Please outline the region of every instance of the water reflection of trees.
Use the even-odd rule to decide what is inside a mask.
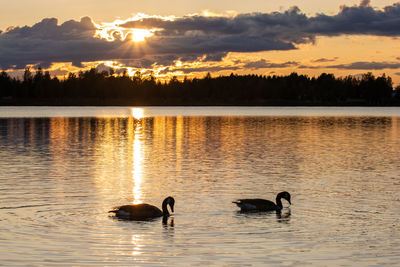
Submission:
[[[118,183],[123,188],[134,188],[135,179],[131,176],[147,175],[150,169],[151,175],[145,179],[155,179],[158,185],[162,181],[157,178],[172,177],[178,179],[190,170],[193,179],[208,179],[212,181],[219,177],[231,176],[240,177],[252,173],[262,176],[267,176],[282,173],[290,174],[299,170],[315,171],[329,169],[330,164],[342,164],[344,168],[355,168],[360,159],[353,159],[356,155],[345,153],[349,149],[353,149],[354,140],[363,140],[363,145],[368,145],[368,149],[379,150],[379,143],[397,139],[399,131],[398,118],[393,117],[226,117],[158,117],[137,119],[131,118],[74,118],[0,119],[0,144],[3,148],[3,154],[35,157],[39,160],[48,159],[53,165],[82,166],[93,169],[97,179],[103,179],[105,183]],[[119,180],[112,178],[115,172],[132,179]],[[397,145],[393,144],[382,151],[382,155],[396,149]],[[174,190],[172,184],[165,183],[166,193]],[[129,199],[134,201],[131,190]],[[368,163],[370,159],[365,159],[361,162]],[[59,170],[68,172],[68,168]]]
[[[400,86],[393,90],[391,78],[384,75],[376,77],[370,73],[366,73],[359,78],[352,76],[337,78],[332,74],[323,73],[319,77],[313,78],[295,73],[286,76],[236,75],[213,77],[208,74],[203,78],[185,79],[181,82],[175,77],[168,81],[163,82],[156,80],[154,76],[145,78],[139,72],[131,78],[125,74],[116,75],[114,70],[98,72],[95,68],[78,74],[71,73],[63,80],[50,76],[49,72],[44,72],[39,68],[34,75],[30,70],[26,69],[22,80],[12,78],[5,72],[0,73],[0,97],[3,103],[62,105],[60,104],[77,105],[86,104],[90,105],[99,104],[110,105],[114,104],[137,105],[352,105],[387,105],[400,103]]]
[[[343,134],[351,130],[353,135],[359,132],[372,131],[375,135],[384,132],[396,134],[398,130],[397,119],[390,117],[265,117],[168,117],[158,116],[137,120],[132,117],[126,118],[26,118],[0,119],[0,140],[19,147],[46,150],[57,150],[53,153],[60,155],[64,153],[84,153],[83,157],[103,150],[104,157],[120,155],[114,151],[121,149],[134,149],[136,140],[141,141],[142,145],[151,146],[154,153],[159,154],[161,162],[167,158],[162,158],[163,151],[174,151],[174,159],[181,165],[183,160],[192,157],[201,159],[203,155],[219,153],[225,157],[235,158],[237,153],[245,153],[250,158],[255,156],[256,151],[245,151],[250,144],[254,145],[255,140],[264,140],[259,146],[273,145],[280,147],[287,138],[310,140],[316,140],[338,134]],[[197,149],[187,149],[195,146]],[[256,137],[264,136],[266,139]],[[386,130],[393,127],[392,131]]]

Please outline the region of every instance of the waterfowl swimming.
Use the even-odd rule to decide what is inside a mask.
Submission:
[[[276,197],[276,204],[273,202],[269,200],[261,199],[239,199],[236,201],[232,201],[239,207],[240,207],[242,212],[251,211],[278,211],[282,210],[283,206],[281,201],[281,197],[282,198],[286,200],[291,204],[290,198],[291,198],[290,194],[288,192],[284,191],[285,192],[280,192]]]
[[[174,205],[175,201],[173,197],[169,196],[170,197],[165,198],[162,204],[162,211],[155,206],[145,203],[129,205],[125,205],[117,207],[110,211],[111,213],[115,213],[118,218],[126,219],[131,220],[143,220],[150,219],[163,216],[167,218],[170,214],[168,210],[167,205],[169,205],[172,212],[174,212]]]

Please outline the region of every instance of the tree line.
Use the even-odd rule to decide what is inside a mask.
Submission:
[[[181,81],[174,77],[167,81],[159,81],[152,75],[144,77],[139,70],[130,78],[126,73],[118,74],[112,69],[108,71],[99,71],[94,68],[76,73],[70,73],[62,80],[39,68],[33,74],[28,67],[21,79],[11,78],[5,70],[0,73],[0,104],[5,105],[251,105],[395,105],[400,105],[400,85],[394,90],[391,78],[384,75],[376,77],[371,73],[366,73],[359,77],[349,76],[337,78],[332,74],[323,73],[317,77],[311,77],[294,73],[286,76],[244,75],[238,75],[232,74],[228,76],[211,77],[210,72],[202,78],[185,79]]]

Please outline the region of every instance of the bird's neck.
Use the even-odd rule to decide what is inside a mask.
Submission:
[[[162,206],[162,211],[164,216],[168,216],[169,214],[168,208],[167,207],[168,203],[167,199],[163,201]]]
[[[277,195],[276,200],[276,204],[278,208],[278,209],[282,209],[283,207],[281,200],[281,199],[280,195],[279,198]]]

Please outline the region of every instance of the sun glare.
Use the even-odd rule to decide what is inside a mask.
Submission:
[[[144,110],[141,108],[132,108],[131,111],[132,116],[136,119],[140,119],[144,117]]]
[[[143,41],[147,38],[152,36],[154,34],[150,31],[145,29],[133,29],[129,32],[131,33],[131,37],[134,42],[139,42]]]
[[[118,20],[112,23],[106,23],[96,24],[97,29],[95,36],[100,38],[105,39],[110,42],[117,40],[125,41],[128,36],[131,36],[131,40],[135,42],[140,42],[145,41],[145,39],[154,35],[154,32],[158,29],[149,29],[131,28],[127,28],[119,26],[118,23],[123,23]]]

